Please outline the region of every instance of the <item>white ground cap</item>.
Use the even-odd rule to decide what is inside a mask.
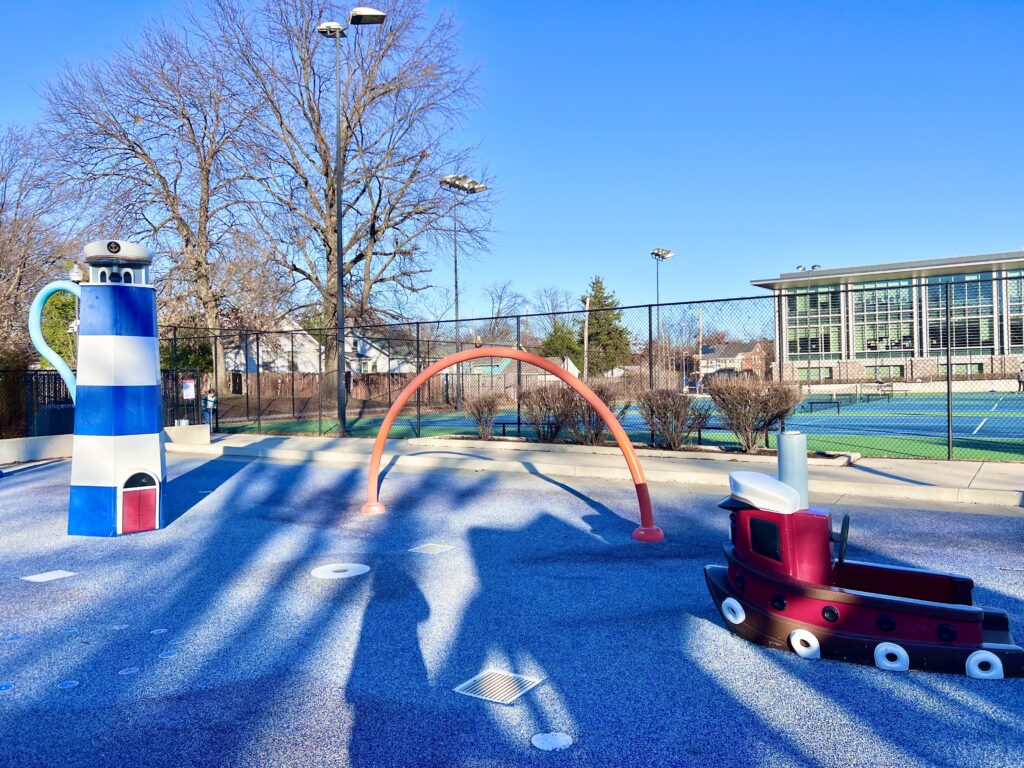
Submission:
[[[558,751],[563,750],[572,745],[573,741],[571,737],[567,734],[562,732],[550,732],[548,733],[539,733],[534,735],[531,740],[534,747],[546,751]]]
[[[370,567],[364,564],[352,563],[335,563],[316,567],[311,572],[312,576],[319,579],[340,579],[349,578],[364,574],[370,571]]]

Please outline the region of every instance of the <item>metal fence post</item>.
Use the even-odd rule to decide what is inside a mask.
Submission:
[[[295,384],[296,368],[295,361],[294,338],[294,332],[289,334],[290,342],[290,371],[291,409],[292,419],[296,420],[295,391]]]
[[[653,305],[647,304],[648,314],[648,348],[649,388],[654,389],[654,366],[653,343]],[[654,446],[654,434],[653,429],[650,432],[650,444]]]
[[[256,380],[257,390],[256,394],[257,402],[257,434],[262,433],[261,418],[261,413],[262,409],[261,402],[261,389],[260,366],[260,334],[256,333]]]
[[[422,367],[421,346],[421,322],[416,322],[416,372],[417,376],[421,371]],[[416,414],[417,424],[416,429],[417,437],[421,437],[421,388],[417,388],[416,393]]]
[[[247,332],[243,332],[243,366],[245,381],[244,380],[245,398],[245,405],[246,411],[245,418],[247,425],[250,420],[250,406],[249,401],[250,397],[249,390],[249,336]]]
[[[318,364],[317,379],[318,401],[318,436],[323,436],[323,419],[322,386],[323,384],[322,377],[324,345],[318,342]]]
[[[517,436],[521,437],[522,433],[521,426],[521,403],[522,379],[522,366],[521,361],[517,360],[517,376],[516,399],[517,425]],[[521,327],[521,316],[516,316],[516,350],[522,350]]]
[[[179,384],[178,367],[177,344],[178,329],[175,325],[172,329],[172,354],[171,367],[173,372],[172,377],[174,389],[173,406],[173,414],[172,423],[176,426],[179,412]]]
[[[216,399],[217,407],[213,409],[211,428],[219,432],[219,397],[221,393],[219,386],[219,368],[218,361],[222,359],[218,357],[219,353],[218,348],[219,336],[213,335],[213,356],[214,378],[214,392]]]
[[[947,460],[953,460],[953,399],[952,385],[953,373],[952,350],[952,317],[951,310],[953,281],[946,282],[945,301],[946,349],[947,361],[946,381],[947,391]]]

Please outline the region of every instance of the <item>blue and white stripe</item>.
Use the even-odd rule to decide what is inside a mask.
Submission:
[[[69,534],[111,536],[121,532],[121,489],[130,476],[143,471],[157,479],[159,500],[166,473],[161,439],[163,422],[155,292],[152,287],[142,285],[88,284],[81,287],[81,311],[69,526]]]

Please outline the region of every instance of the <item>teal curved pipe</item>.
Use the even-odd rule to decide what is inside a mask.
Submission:
[[[50,283],[42,288],[33,301],[29,313],[29,328],[30,338],[33,344],[42,357],[50,363],[59,374],[69,390],[72,401],[76,401],[76,378],[67,363],[46,343],[42,333],[41,322],[42,310],[49,297],[59,291],[66,291],[81,299],[81,286],[68,280],[59,280]]]

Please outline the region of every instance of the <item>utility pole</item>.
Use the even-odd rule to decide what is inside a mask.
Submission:
[[[590,297],[589,295],[585,297],[585,312],[584,321],[583,344],[583,380],[587,381],[589,377],[589,319]]]

